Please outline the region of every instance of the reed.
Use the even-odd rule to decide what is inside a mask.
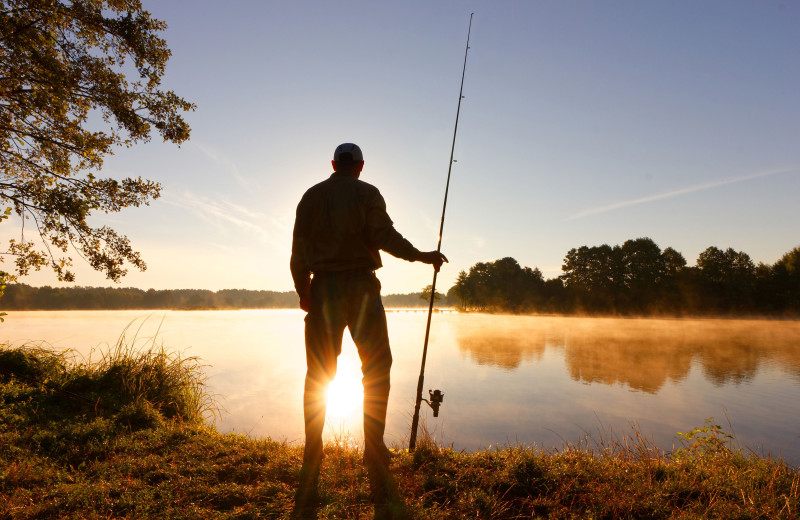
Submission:
[[[219,408],[214,397],[207,392],[203,366],[197,357],[185,357],[165,349],[162,343],[157,343],[157,334],[147,338],[139,337],[139,329],[131,331],[130,323],[114,344],[107,348],[93,351],[86,360],[69,350],[56,351],[42,343],[12,347],[6,344],[0,350],[0,367],[7,377],[14,376],[31,384],[40,386],[52,394],[71,401],[70,407],[91,405],[95,412],[126,416],[130,421],[147,423],[160,418],[169,420],[175,419],[192,424],[200,424],[218,414]],[[94,355],[99,355],[99,359],[93,360]]]

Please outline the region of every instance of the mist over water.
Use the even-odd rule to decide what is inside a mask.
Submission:
[[[686,379],[694,362],[698,362],[707,378],[717,385],[746,383],[754,378],[760,365],[774,364],[796,378],[800,378],[800,325],[794,321],[617,319],[607,318],[545,318],[481,316],[475,315],[457,325],[459,349],[480,364],[494,365],[500,368],[515,369],[524,363],[539,360],[547,348],[563,350],[566,367],[572,379],[585,383],[622,384],[639,391],[656,393],[668,382],[676,383]]]
[[[498,438],[501,433],[490,425],[502,423],[505,432],[524,432],[522,437],[510,437],[511,441],[533,442],[545,446],[557,446],[564,441],[575,442],[584,434],[597,441],[632,433],[633,426],[667,450],[677,443],[675,433],[701,426],[708,417],[736,435],[739,444],[760,453],[773,452],[800,463],[800,422],[797,418],[800,395],[800,323],[791,321],[618,319],[471,316],[455,326],[459,350],[475,362],[507,373],[506,377],[491,375],[490,383],[497,396],[504,396],[515,405],[495,407],[480,393],[472,397],[481,409],[482,436]]]
[[[604,442],[632,434],[635,428],[665,450],[678,446],[677,432],[703,426],[709,417],[735,436],[740,447],[781,456],[798,465],[800,459],[800,321],[584,318],[437,314],[433,318],[424,390],[440,388],[446,396],[438,419],[423,405],[423,423],[439,443],[469,450],[519,443],[559,449],[567,442]],[[302,390],[305,367],[302,312],[260,310],[256,311],[160,312],[15,312],[0,328],[0,338],[18,344],[31,339],[45,339],[57,349],[73,348],[85,355],[102,342],[113,343],[131,320],[141,343],[155,335],[157,344],[203,359],[210,387],[227,411],[217,423],[218,429],[281,440],[302,441]],[[389,312],[388,319],[394,357],[387,435],[388,444],[407,445],[427,314],[423,312]],[[328,415],[328,437],[362,439],[360,401],[353,406],[338,406]],[[346,335],[338,370],[345,383],[358,382],[360,364],[353,344]]]

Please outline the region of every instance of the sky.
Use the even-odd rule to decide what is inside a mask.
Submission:
[[[186,118],[192,128],[191,140],[180,147],[154,140],[108,157],[102,174],[117,178],[140,176],[163,183],[162,197],[147,206],[95,218],[128,236],[149,266],[143,273],[132,268],[118,287],[292,290],[289,262],[295,207],[306,189],[329,176],[333,149],[342,142],[359,143],[366,160],[361,179],[380,188],[396,228],[422,251],[436,249],[470,15],[474,13],[442,245],[450,261],[442,270],[437,287],[444,291],[471,265],[510,256],[550,278],[558,276],[567,251],[582,246],[613,245],[644,236],[681,252],[691,266],[706,247],[733,248],[769,265],[800,243],[797,230],[800,190],[800,3],[769,1],[450,1],[264,1],[143,0],[144,8],[169,25],[163,35],[173,53],[162,85],[198,105]],[[379,272],[384,294],[414,292],[431,283],[431,268],[383,255],[384,267]],[[110,282],[76,258],[77,285],[110,286]],[[34,285],[58,285],[54,274],[43,271],[19,280]],[[3,236],[19,232],[4,225]]]

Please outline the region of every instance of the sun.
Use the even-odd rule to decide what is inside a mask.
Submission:
[[[363,390],[360,372],[349,367],[340,367],[336,376],[329,386],[326,394],[327,404],[327,416],[330,418],[344,418],[352,414],[355,409],[363,405]]]

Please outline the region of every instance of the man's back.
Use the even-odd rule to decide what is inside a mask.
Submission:
[[[352,176],[335,172],[327,179],[310,188],[304,195],[298,206],[293,237],[291,268],[295,281],[307,279],[308,273],[333,272],[358,269],[375,270],[382,266],[379,250],[384,250],[397,257],[412,261],[418,259],[419,251],[396,231],[386,209],[384,200],[377,188]]]

